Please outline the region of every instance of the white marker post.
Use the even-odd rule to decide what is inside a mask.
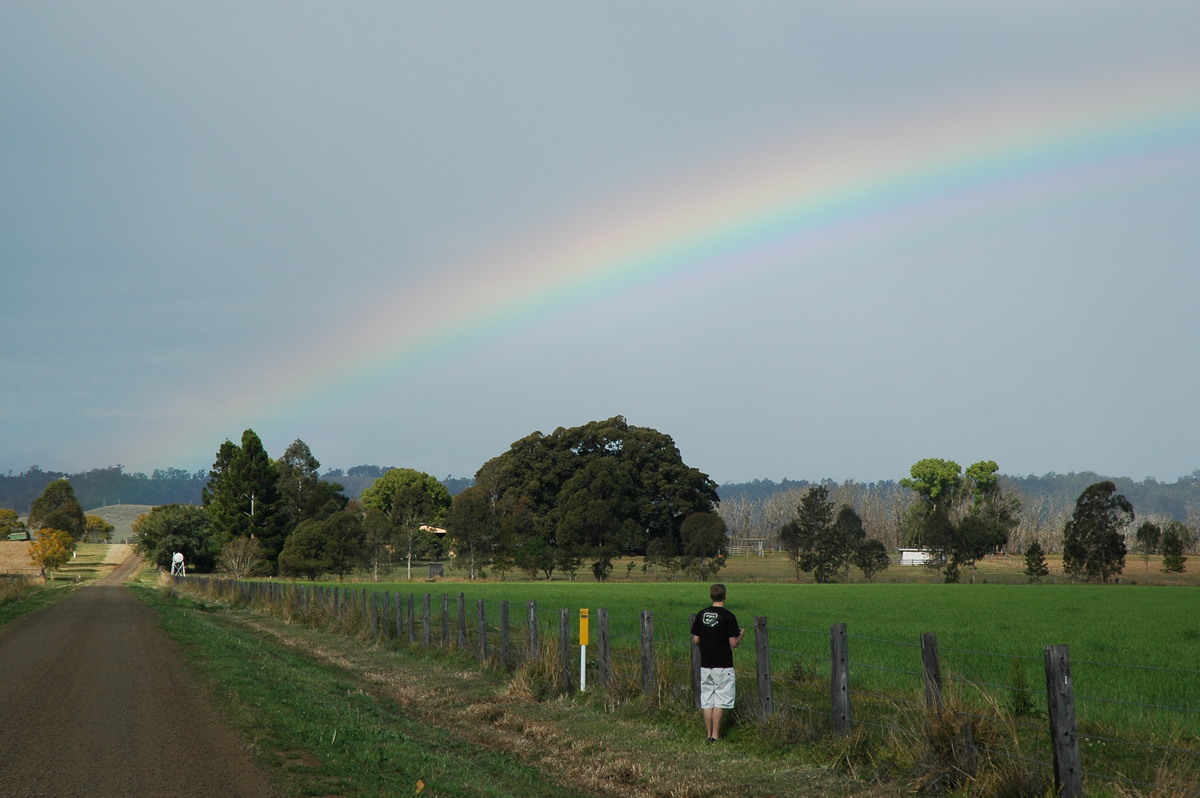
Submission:
[[[580,647],[581,651],[580,656],[580,692],[586,691],[586,650],[588,642],[588,618],[589,610],[583,607],[580,611],[579,629]]]

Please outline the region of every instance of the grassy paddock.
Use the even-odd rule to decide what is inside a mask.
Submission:
[[[844,621],[850,628],[851,683],[857,739],[873,738],[858,751],[836,756],[906,770],[941,746],[930,772],[941,773],[964,755],[1003,749],[999,772],[1012,765],[1043,779],[1049,770],[1042,646],[1064,642],[1072,646],[1076,702],[1087,771],[1106,785],[1162,785],[1164,775],[1200,776],[1195,719],[1197,643],[1178,604],[1189,593],[1175,589],[1084,586],[930,585],[795,585],[731,584],[730,604],[748,628],[756,615],[769,618],[775,705],[817,730],[829,725],[829,626]],[[300,598],[289,584],[248,585],[220,600],[264,608],[292,622],[314,623],[359,638],[391,636],[394,617],[375,622],[372,595],[386,590],[415,608],[415,641],[423,640],[423,594],[430,594],[430,645],[441,649],[443,595],[447,598],[449,648],[464,653],[478,652],[477,601],[484,601],[491,655],[495,664],[500,601],[508,601],[513,659],[505,664],[517,667],[527,643],[524,633],[525,603],[537,602],[542,653],[557,643],[560,608],[567,609],[573,635],[579,607],[609,609],[620,695],[605,699],[614,707],[639,695],[638,620],[642,608],[655,612],[657,675],[652,701],[659,706],[687,706],[690,697],[688,616],[707,602],[707,583],[540,583],[346,583],[323,586],[338,589],[339,611],[328,589],[318,600]],[[931,725],[923,707],[918,636],[927,630],[938,634],[951,722]],[[752,654],[739,652],[740,686],[735,723],[758,727]],[[458,592],[464,595],[466,648],[456,645]],[[559,684],[558,667],[546,662],[544,683]],[[929,740],[932,728],[943,728],[944,743]]]
[[[937,634],[943,673],[1001,702],[1044,708],[1044,646],[1069,644],[1081,723],[1149,729],[1163,735],[1200,736],[1200,615],[1191,610],[1197,598],[1190,591],[1171,588],[1084,585],[914,584],[800,585],[731,583],[729,605],[748,629],[757,615],[768,618],[774,673],[810,682],[829,679],[829,628],[836,623],[848,624],[853,684],[860,690],[910,696],[921,694],[919,635],[928,631]],[[479,583],[354,583],[354,589],[433,595],[434,615],[440,615],[441,595],[464,593],[473,619],[475,602],[509,600],[514,625],[520,625],[526,601],[535,601],[547,627],[557,629],[557,610],[569,608],[573,625],[581,607],[608,609],[615,645],[637,646],[641,610],[654,611],[656,638],[686,662],[689,616],[707,602],[707,583],[483,582]],[[738,664],[749,667],[752,655],[742,653]]]

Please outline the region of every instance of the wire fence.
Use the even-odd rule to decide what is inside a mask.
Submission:
[[[769,626],[766,618],[755,618],[753,659],[738,655],[738,714],[747,722],[792,718],[831,735],[857,734],[890,745],[905,745],[944,755],[944,767],[926,769],[944,788],[987,767],[1054,784],[1061,796],[1116,789],[1134,795],[1200,796],[1200,670],[1089,661],[1068,661],[1066,673],[1050,670],[1050,647],[1042,658],[936,646],[934,634],[913,642],[855,635],[839,624],[827,630]],[[577,610],[541,608],[533,602],[467,600],[464,594],[421,594],[264,581],[244,581],[192,577],[174,580],[173,588],[361,639],[467,653],[489,666],[510,669],[536,662],[554,691],[572,692],[585,685],[610,692],[618,700],[639,694],[655,701],[695,705],[699,663],[691,639],[691,618],[596,613],[583,658],[579,656]],[[1065,682],[1069,688],[1069,724],[1053,716]]]

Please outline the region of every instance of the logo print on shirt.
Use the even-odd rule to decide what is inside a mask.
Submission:
[[[708,627],[716,627],[719,623],[719,615],[715,612],[703,612],[701,619],[702,624]]]

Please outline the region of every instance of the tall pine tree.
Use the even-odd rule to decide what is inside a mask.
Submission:
[[[239,447],[227,440],[220,448],[202,496],[206,510],[209,514],[215,536],[224,542],[239,537],[254,537],[262,543],[265,556],[273,565],[283,546],[285,529],[283,517],[279,510],[278,470],[266,452],[258,435],[249,429],[244,432]]]

